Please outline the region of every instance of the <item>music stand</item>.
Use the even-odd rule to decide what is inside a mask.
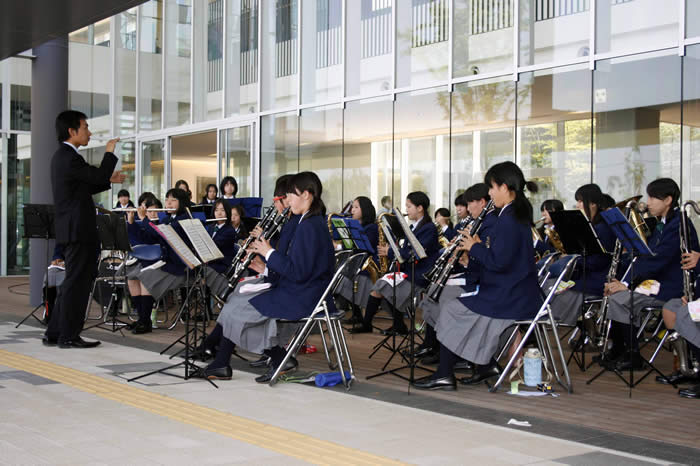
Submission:
[[[131,251],[131,247],[126,224],[126,216],[118,214],[112,214],[96,215],[97,232],[100,242],[101,250],[116,251],[123,253],[124,257]],[[95,278],[95,282],[102,280],[109,284],[111,288],[111,295],[105,311],[107,317],[112,317],[109,321],[106,319],[91,326],[84,329],[99,328],[104,329],[114,333],[118,331],[123,336],[123,328],[130,324],[117,318],[117,313],[118,294],[117,275],[118,270],[125,270],[125,260],[120,267],[111,267],[112,273],[111,280],[105,280],[100,277]],[[88,310],[92,303],[90,299],[88,302]],[[124,271],[124,280],[126,280],[126,274]],[[101,297],[102,290],[100,288],[99,292]]]
[[[634,262],[639,257],[651,257],[655,255],[618,208],[614,208],[600,213],[610,227],[625,249],[632,255],[629,271],[629,281],[630,305],[629,310],[630,344],[629,352],[631,361],[635,355],[650,368],[642,377],[635,381],[633,363],[629,369],[629,380],[625,379],[617,368],[604,367],[599,373],[585,383],[590,384],[606,371],[613,371],[629,388],[629,397],[633,396],[631,390],[644,380],[651,372],[656,372],[670,384],[677,387],[648,360],[641,356],[639,349],[633,350],[631,346],[634,338]]]
[[[567,254],[576,254],[581,256],[583,261],[582,267],[583,299],[581,306],[581,317],[582,323],[585,315],[586,277],[587,279],[586,266],[587,255],[608,254],[601,242],[594,227],[583,211],[579,210],[566,210],[549,213],[557,233]],[[581,360],[576,355],[576,349],[573,350],[567,363],[573,359],[582,372],[586,370],[586,340],[588,336],[585,325],[581,325],[580,335],[575,347],[581,350]]]
[[[46,247],[46,267],[51,263],[50,258],[49,245],[51,239],[55,239],[54,208],[53,204],[23,204],[24,233],[23,238],[30,239],[43,239]],[[35,318],[41,325],[46,323],[38,318],[35,314],[39,309],[46,306],[46,300],[42,298],[42,303],[38,305],[26,316],[17,324],[15,328],[20,326],[31,317]],[[48,289],[48,270],[44,278],[44,289]]]

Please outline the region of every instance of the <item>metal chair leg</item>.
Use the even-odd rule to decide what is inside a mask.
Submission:
[[[491,392],[495,392],[503,381],[509,372],[517,357],[522,350],[527,340],[532,333],[534,329],[536,320],[534,320],[529,326],[525,334],[521,340],[513,354],[508,361],[496,383],[488,390]],[[518,325],[516,330],[519,330],[520,325]]]
[[[549,322],[553,332],[553,338],[555,341],[562,366],[563,373],[566,379],[566,388],[569,394],[573,393],[573,386],[571,382],[570,375],[568,369],[568,365],[566,364],[566,360],[561,344],[558,334],[557,325],[551,313],[551,309],[548,309],[548,311],[550,322]]]
[[[269,383],[270,386],[272,386],[276,383],[282,369],[292,356],[296,350],[297,347],[301,345],[301,336],[307,331],[307,327],[309,327],[314,324],[314,320],[308,319],[301,331],[294,339],[291,344],[288,348],[286,352],[285,356],[282,361],[275,370],[275,371]]]
[[[338,369],[341,375],[341,377],[343,384],[347,389],[347,381],[345,376],[345,372],[343,367],[340,346],[339,342],[338,342],[334,327],[326,310],[325,315],[325,319],[330,337],[335,349],[337,364]]]
[[[347,389],[349,390],[352,382],[355,378],[354,368],[352,364],[351,357],[349,351],[344,333],[344,329],[340,320],[335,320],[337,326],[343,350],[347,359],[350,374],[351,378],[348,382]]]

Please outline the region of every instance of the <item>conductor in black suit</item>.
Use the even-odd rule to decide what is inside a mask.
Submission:
[[[87,348],[99,345],[98,341],[85,341],[80,337],[90,290],[96,274],[96,265],[99,249],[96,221],[96,209],[91,195],[110,189],[112,183],[122,183],[126,177],[115,170],[118,160],[113,152],[119,138],[108,141],[105,154],[99,167],[89,165],[77,149],[88,144],[91,134],[88,127],[86,114],[76,111],[68,110],[59,114],[56,119],[56,129],[59,146],[51,159],[51,170],[52,188],[55,207],[55,222],[56,242],[64,246],[65,264],[65,278],[56,298],[56,309],[42,343],[51,346],[57,344],[63,348]]]

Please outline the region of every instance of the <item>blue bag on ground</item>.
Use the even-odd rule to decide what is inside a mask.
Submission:
[[[315,383],[317,387],[333,386],[342,383],[342,378],[340,372],[330,372],[328,373],[320,373],[315,376]],[[346,380],[349,380],[351,377],[349,372],[345,371]]]

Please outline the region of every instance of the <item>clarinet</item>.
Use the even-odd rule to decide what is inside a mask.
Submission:
[[[438,302],[442,292],[451,273],[455,265],[460,259],[464,251],[458,250],[451,255],[432,283],[428,286],[427,296],[437,302]],[[493,208],[493,201],[490,200],[473,224],[468,235],[473,236],[477,234],[486,216]],[[460,233],[451,247],[453,252],[464,237]]]
[[[251,234],[242,246],[238,250],[228,269],[225,274],[226,278],[230,281],[232,276],[237,272],[237,264],[243,261],[247,249],[255,238]],[[257,226],[261,227],[265,231],[273,221],[277,212],[274,205],[269,208],[267,212],[258,223]]]
[[[227,289],[222,296],[215,296],[217,300],[220,304],[224,304],[232,292],[234,291],[242,276],[248,268],[257,254],[252,253],[247,255],[243,261],[237,266],[234,263],[234,272],[228,283]],[[273,221],[268,223],[259,237],[254,239],[263,239],[268,240],[274,236],[288,220],[289,206],[284,211],[276,216]],[[242,246],[240,250],[246,251]]]
[[[433,282],[435,278],[437,278],[439,274],[458,245],[459,241],[455,240],[447,247],[443,251],[437,259],[429,271],[423,274],[423,277],[429,282]],[[459,222],[455,228],[456,231],[466,228],[473,220],[470,215],[463,220]],[[458,238],[461,239],[461,234]]]

